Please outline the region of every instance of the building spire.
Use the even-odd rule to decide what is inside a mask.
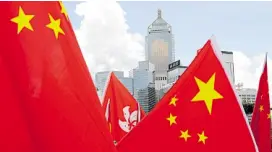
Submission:
[[[161,18],[161,9],[158,9],[158,18]]]

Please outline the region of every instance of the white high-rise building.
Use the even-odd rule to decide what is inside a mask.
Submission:
[[[178,79],[183,73],[187,68],[187,66],[183,66],[180,64],[180,60],[174,62],[170,64],[169,63],[169,67],[167,73],[167,81],[168,85],[170,83],[175,83]]]
[[[160,9],[158,11],[157,18],[152,24],[148,26],[147,35],[145,41],[146,46],[145,49],[145,59],[155,65],[155,69],[154,75],[155,89],[159,91],[162,86],[167,84],[167,76],[168,64],[172,63],[175,59],[174,34],[173,36],[172,32],[172,28],[171,25],[166,22],[162,17],[162,13]]]
[[[166,22],[162,17],[162,13],[160,9],[158,11],[157,18],[148,28],[147,34],[145,42],[146,42],[145,55],[146,60],[151,62],[155,67],[155,71],[167,71],[168,69],[168,64],[172,63],[175,59],[174,41],[174,37],[172,33],[172,29],[171,25]]]
[[[235,84],[235,81],[234,68],[233,52],[227,51],[221,51],[222,55],[223,63],[223,65],[226,71],[228,76],[229,76],[230,81],[234,84]]]
[[[163,86],[167,84],[167,71],[161,71],[159,72],[155,71],[155,88],[156,90],[160,90]]]
[[[239,96],[242,103],[243,104],[254,104],[256,99],[257,90],[252,88],[240,88],[235,90],[237,91],[237,92]]]

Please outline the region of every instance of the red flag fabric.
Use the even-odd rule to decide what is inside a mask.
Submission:
[[[123,84],[122,84],[114,74],[115,73],[111,72],[108,83],[106,89],[104,98],[103,103],[103,108],[105,112],[106,119],[108,120],[110,131],[113,137],[115,143],[120,141],[131,129],[135,127],[140,120],[146,115],[138,103]]]
[[[238,104],[237,98],[219,59],[220,53],[216,53],[214,42],[209,40],[204,46],[185,72],[168,92],[161,100],[152,112],[148,115],[129,133],[121,140],[117,146],[118,152],[147,152],[154,151],[158,152],[175,151],[198,152],[239,152],[243,151],[248,152],[257,152],[256,145],[250,132],[249,125],[245,120],[245,113],[243,112],[242,105]]]
[[[0,129],[0,151],[11,152],[102,152],[112,152],[116,151],[110,134],[108,130],[106,121],[92,80],[84,60],[68,17],[64,5],[60,2],[11,2],[1,2],[0,9],[1,13],[0,44],[0,69],[1,73],[0,80],[0,118],[1,122]]]
[[[257,94],[256,100],[253,112],[251,124],[251,128],[253,132],[254,136],[260,152],[271,152],[271,137],[270,133],[271,127],[270,104],[269,92],[268,81],[267,57],[267,55],[265,60],[264,67],[264,68],[259,81],[259,88]]]

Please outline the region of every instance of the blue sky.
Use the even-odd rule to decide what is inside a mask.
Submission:
[[[156,17],[158,8],[162,9],[163,18],[172,25],[175,37],[176,47],[176,58],[181,59],[184,64],[188,64],[195,54],[195,51],[202,46],[207,39],[213,34],[216,36],[218,44],[222,49],[229,50],[240,51],[249,56],[257,55],[261,52],[272,52],[272,2],[118,2],[126,13],[125,17],[130,28],[129,31],[139,33],[144,36],[146,35],[146,30],[148,25],[151,24]],[[73,24],[74,28],[78,28],[80,24],[81,18],[75,14],[74,10],[75,10],[77,2],[65,2],[68,11]]]
[[[147,28],[156,18],[158,9],[162,9],[162,16],[168,23],[172,25],[175,41],[176,59],[180,59],[183,65],[189,65],[196,54],[196,50],[200,48],[213,35],[215,35],[220,49],[234,52],[235,78],[236,84],[242,82],[246,88],[257,88],[260,74],[263,66],[264,53],[268,51],[268,63],[269,75],[272,76],[272,59],[272,2],[222,2],[187,2],[183,1],[177,2],[131,2],[127,1],[120,2],[116,2],[112,0],[90,0],[86,2],[64,2],[67,9],[74,28],[86,62],[93,76],[97,71],[114,70],[121,70],[126,72],[137,66],[138,61],[143,60],[144,48],[144,36],[146,36]],[[270,87],[272,87],[272,81],[270,81]]]

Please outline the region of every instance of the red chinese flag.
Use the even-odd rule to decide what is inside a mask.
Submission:
[[[266,57],[263,72],[262,72],[259,83],[259,87],[253,112],[251,124],[251,128],[253,132],[254,136],[260,152],[271,152],[271,137],[270,132],[271,128],[270,103],[268,82],[267,61],[267,55]]]
[[[112,134],[114,142],[119,142],[130,130],[136,126],[139,121],[143,118],[145,114],[138,103],[123,84],[122,84],[114,74],[115,73],[111,73],[110,76],[106,89],[103,104],[103,108],[105,112],[106,119],[108,120],[109,125],[111,134]]]
[[[239,103],[221,62],[218,57],[222,54],[215,49],[213,41],[209,40],[204,46],[185,72],[162,99],[151,113],[144,118],[136,127],[121,140],[117,146],[118,152],[164,152],[168,151],[201,152],[256,152],[257,150],[251,133],[245,117],[242,107]]]
[[[111,152],[116,151],[110,134],[108,130],[106,121],[100,104],[97,96],[95,88],[84,60],[63,4],[59,2],[14,2],[1,2],[0,9],[1,13],[0,44],[0,69],[1,73],[0,82],[0,118],[1,122],[0,129],[0,151],[5,152]]]

